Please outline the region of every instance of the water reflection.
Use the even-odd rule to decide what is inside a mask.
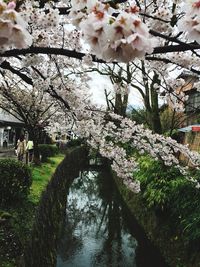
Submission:
[[[122,208],[116,200],[116,195],[113,189],[113,184],[104,173],[98,173],[93,171],[81,173],[80,177],[74,180],[74,181],[70,188],[69,194],[67,198],[67,213],[65,226],[62,232],[62,237],[59,243],[57,262],[57,267],[75,266],[79,267],[90,266],[136,266],[135,259],[135,253],[137,245],[137,241],[129,232],[122,216]]]
[[[99,172],[93,171],[84,171],[75,179],[70,188],[67,198],[66,220],[62,230],[60,240],[58,246],[57,267],[97,267],[105,267],[109,266],[118,267],[168,267],[157,249],[155,249],[145,235],[142,229],[138,224],[134,217],[130,213],[120,197],[110,176],[109,172],[103,171]]]

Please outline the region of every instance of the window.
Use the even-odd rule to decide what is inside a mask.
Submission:
[[[194,110],[199,109],[200,112],[200,92],[196,91],[197,92],[194,92],[190,94],[186,104],[186,110],[185,108],[186,113],[196,111]]]

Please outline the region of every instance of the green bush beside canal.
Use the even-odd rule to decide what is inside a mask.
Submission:
[[[29,191],[32,181],[31,171],[29,167],[21,162],[17,161],[13,159],[3,159],[1,160],[0,161],[0,197],[1,205],[4,203],[12,202],[23,198],[26,197]]]
[[[49,157],[53,157],[59,153],[59,150],[57,146],[48,144],[40,144],[39,147],[39,152],[41,156],[41,160],[42,162],[46,162]]]
[[[143,227],[150,238],[161,250],[161,251],[170,265],[174,267],[195,267],[200,266],[200,190],[196,188],[196,184],[190,181],[180,173],[177,168],[164,166],[161,162],[154,160],[148,156],[141,156],[137,155],[139,166],[138,171],[132,175],[141,182],[141,192],[136,195],[131,192],[121,183],[119,179],[115,178],[122,195],[129,207],[136,217],[138,221]],[[200,175],[197,171],[196,173],[190,173],[199,179]]]
[[[200,190],[196,187],[196,183],[193,183],[187,179],[187,177],[183,176],[177,168],[164,166],[161,162],[153,160],[149,156],[144,156],[139,159],[140,170],[133,175],[141,182],[141,190],[142,196],[148,207],[153,208],[158,214],[162,216],[166,214],[170,217],[173,224],[181,234],[184,240],[184,244],[196,250],[200,250]],[[198,172],[195,173],[196,177],[198,176]]]

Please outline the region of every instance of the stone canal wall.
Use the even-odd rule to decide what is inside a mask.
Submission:
[[[156,214],[154,210],[147,207],[144,202],[140,194],[136,194],[132,192],[125,186],[120,178],[113,174],[113,178],[122,197],[128,208],[133,215],[136,219],[139,224],[144,230],[145,233],[150,240],[159,250],[170,267],[200,267],[200,255],[193,255],[188,251],[184,249],[183,242],[180,235],[174,231],[173,227],[170,222],[167,214],[164,216]]]
[[[22,260],[22,266],[29,267],[51,267],[55,266],[56,262],[56,246],[57,240],[61,226],[65,217],[64,215],[66,211],[66,201],[67,191],[74,177],[78,177],[80,171],[82,167],[86,165],[87,151],[84,146],[83,146],[68,150],[66,156],[60,165],[59,165],[41,198],[40,204],[36,214],[35,221],[33,226],[31,239],[25,251],[25,254]]]

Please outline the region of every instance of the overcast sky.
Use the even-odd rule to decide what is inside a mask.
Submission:
[[[89,83],[91,90],[90,88],[92,95],[92,100],[95,104],[100,105],[106,106],[106,101],[104,91],[106,89],[108,93],[109,91],[113,92],[113,87],[111,82],[108,76],[103,76],[95,72],[90,75],[91,76],[91,80]],[[143,106],[143,104],[142,99],[140,95],[136,90],[132,89],[129,96],[129,101],[128,105],[130,105],[134,107],[135,108],[139,108]]]
[[[106,106],[106,100],[104,91],[106,88],[107,92],[112,91],[113,91],[113,87],[111,82],[108,76],[103,76],[96,72],[92,72],[92,73],[88,75],[91,77],[91,81],[87,82],[90,86],[92,95],[92,102],[98,105]],[[132,89],[132,90],[129,95],[129,101],[128,105],[132,106],[135,108],[141,108],[143,105],[142,99],[140,95],[136,90]],[[87,52],[89,47],[88,45],[84,43],[84,40],[82,44],[83,46],[83,52]],[[71,31],[76,28],[73,25],[69,24],[65,27],[70,31]]]

